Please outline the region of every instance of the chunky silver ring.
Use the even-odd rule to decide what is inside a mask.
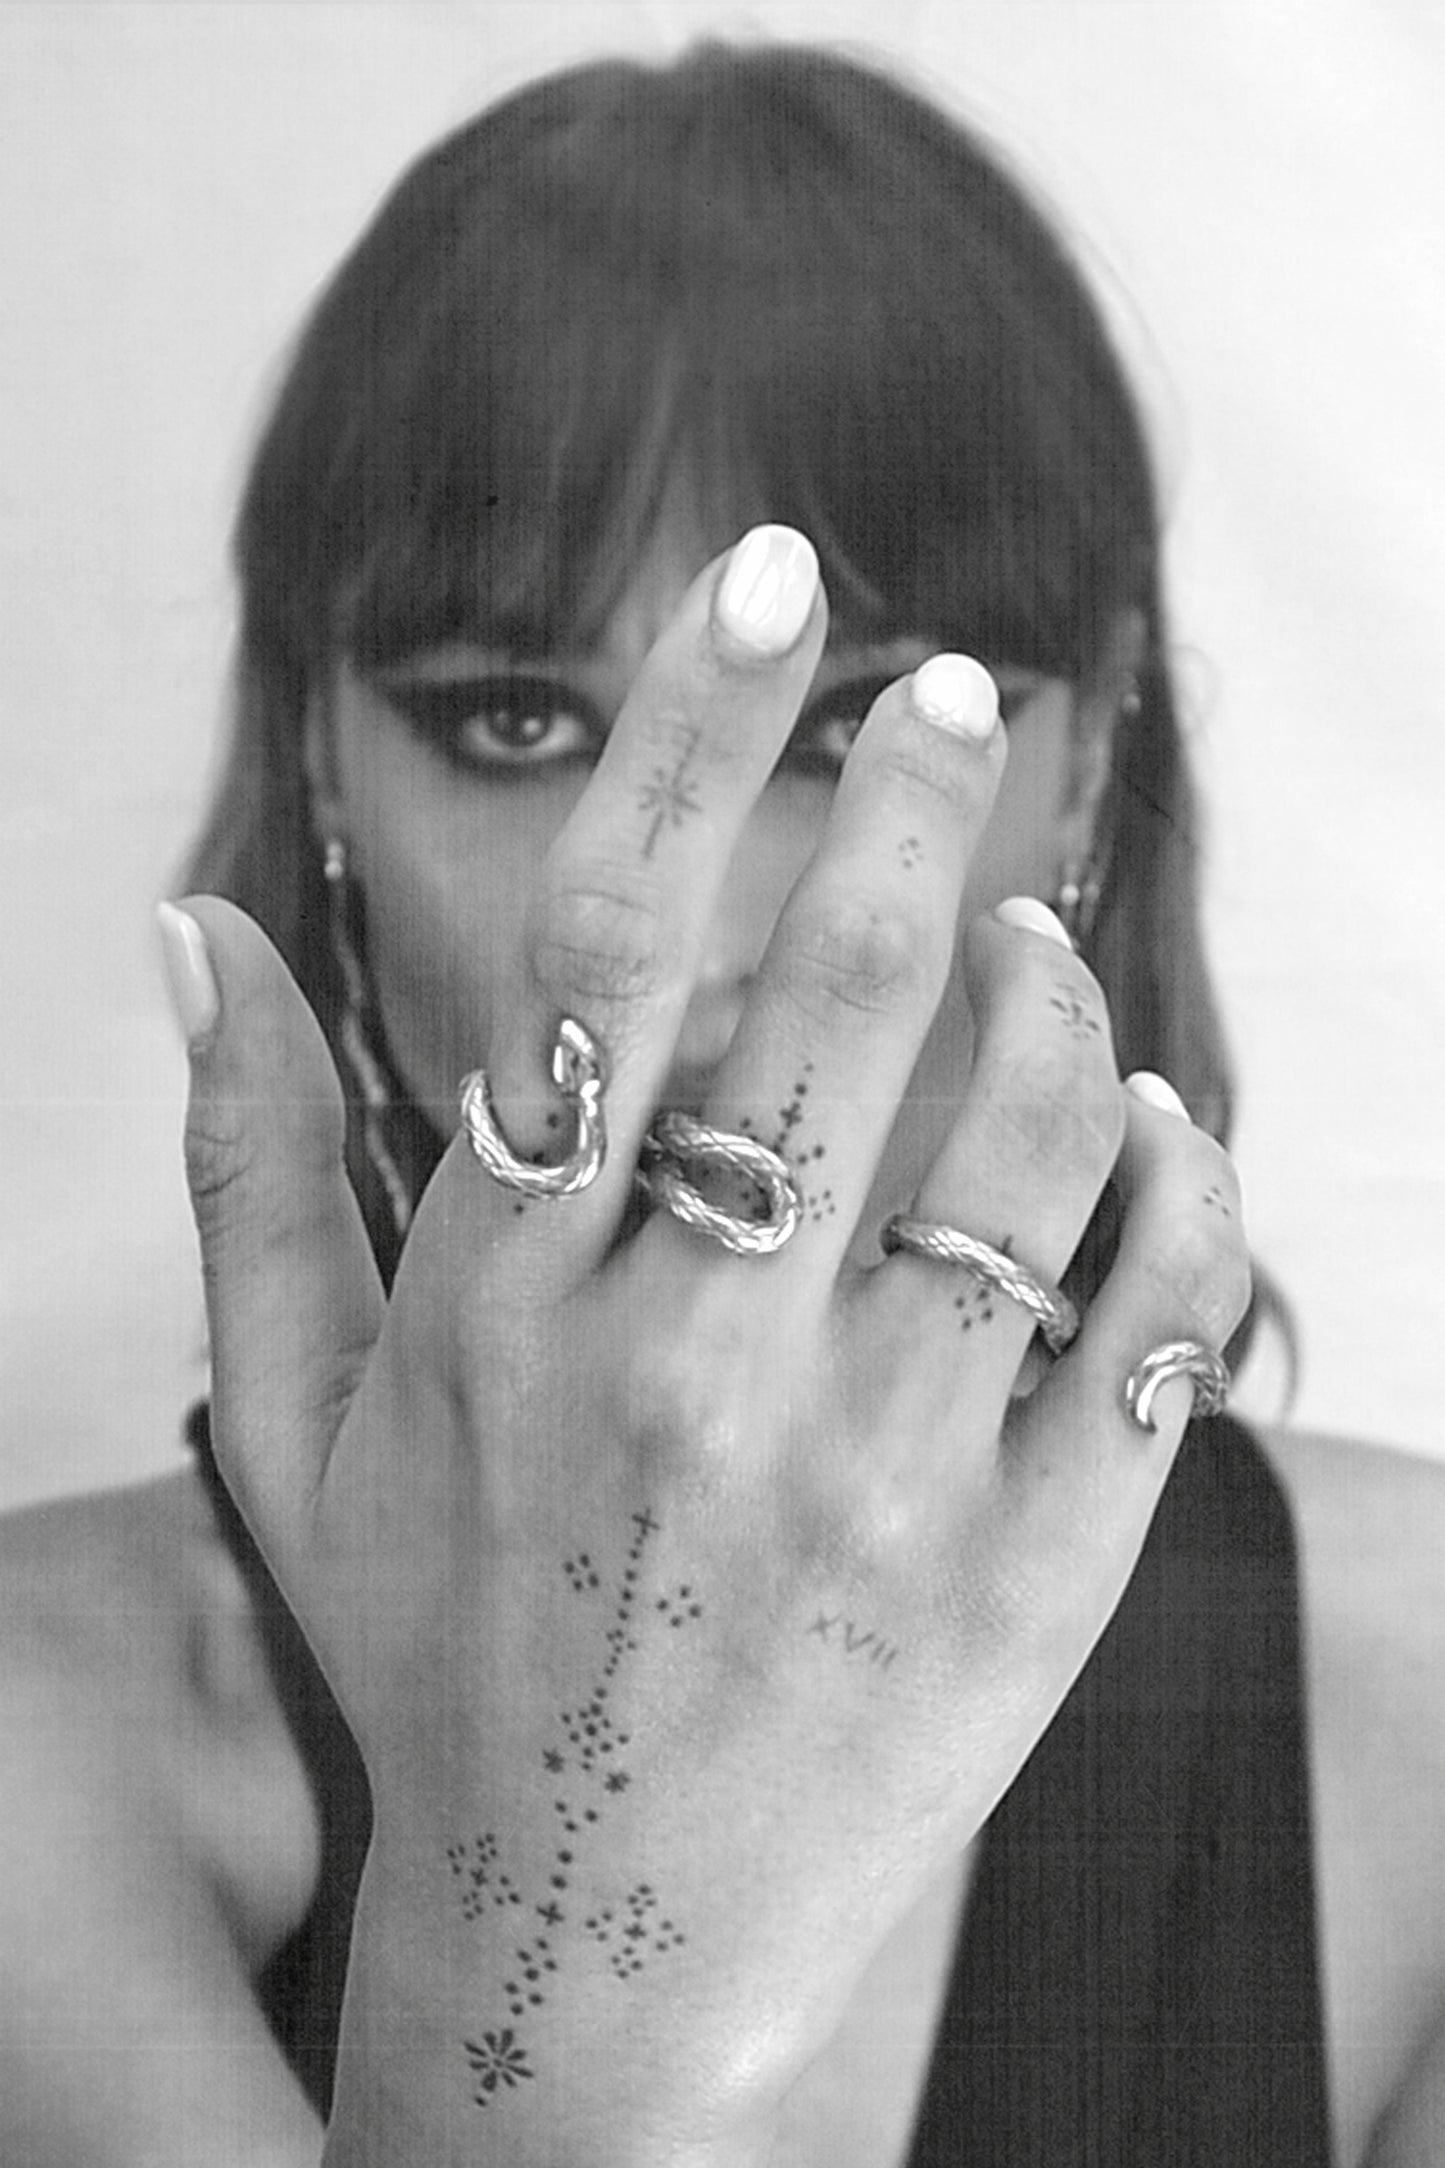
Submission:
[[[481,1068],[466,1076],[461,1087],[461,1119],[474,1152],[492,1178],[504,1186],[532,1197],[550,1199],[574,1196],[593,1184],[606,1156],[606,1131],[602,1100],[606,1082],[606,1060],[600,1047],[581,1023],[564,1016],[559,1025],[550,1065],[553,1080],[576,1121],[576,1138],[570,1155],[559,1164],[538,1164],[521,1160],[512,1151],[498,1126],[487,1075]]]
[[[978,1239],[942,1223],[896,1213],[885,1223],[880,1237],[885,1254],[907,1251],[944,1264],[961,1266],[1029,1311],[1052,1353],[1061,1354],[1080,1331],[1078,1310],[1063,1292],[1039,1279],[1006,1253]]]
[[[1139,1428],[1154,1436],[1158,1430],[1152,1419],[1152,1407],[1155,1395],[1162,1385],[1176,1377],[1187,1376],[1193,1381],[1194,1392],[1193,1415],[1211,1415],[1219,1413],[1225,1405],[1231,1383],[1230,1373],[1219,1355],[1200,1342],[1184,1340],[1162,1344],[1149,1352],[1130,1375],[1123,1390],[1126,1411]]]
[[[649,1195],[682,1223],[713,1238],[737,1255],[767,1255],[783,1248],[801,1223],[802,1201],[793,1176],[781,1156],[749,1136],[717,1129],[684,1112],[663,1110],[645,1137],[637,1178]],[[723,1170],[754,1185],[765,1208],[760,1216],[745,1218],[708,1201],[688,1179],[688,1168]]]

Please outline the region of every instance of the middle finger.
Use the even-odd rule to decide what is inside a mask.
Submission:
[[[950,970],[965,876],[994,798],[1006,754],[995,685],[981,665],[963,656],[939,655],[886,690],[875,703],[844,764],[821,843],[779,918],[708,1104],[708,1122],[756,1137],[787,1161],[804,1204],[803,1226],[778,1261],[780,1269],[804,1273],[823,1296],[847,1248]]]

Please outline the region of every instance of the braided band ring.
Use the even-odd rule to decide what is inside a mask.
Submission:
[[[790,1170],[779,1155],[749,1136],[715,1128],[687,1113],[666,1109],[658,1114],[645,1139],[637,1179],[650,1196],[683,1224],[714,1239],[737,1255],[763,1255],[775,1253],[790,1240],[801,1220],[801,1198]],[[688,1178],[688,1169],[721,1172],[752,1184],[765,1208],[759,1217],[743,1217],[709,1201]]]
[[[1002,1251],[946,1224],[897,1213],[884,1224],[880,1239],[886,1255],[906,1251],[947,1265],[962,1266],[1028,1311],[1053,1354],[1061,1354],[1078,1333],[1080,1322],[1076,1307],[1062,1291],[1044,1282]]]

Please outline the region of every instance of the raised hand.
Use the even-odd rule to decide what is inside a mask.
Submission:
[[[1125,1406],[1125,1381],[1159,1344],[1221,1345],[1244,1309],[1249,1278],[1229,1162],[1152,1084],[1120,1086],[1101,992],[1047,913],[1004,905],[956,936],[962,892],[1005,760],[992,686],[975,664],[941,656],[879,697],[846,763],[819,846],[786,902],[701,1113],[780,1155],[801,1204],[796,1232],[770,1256],[738,1255],[661,1209],[618,1244],[729,861],[801,705],[825,637],[812,550],[788,530],[768,529],[701,574],[634,684],[593,777],[540,868],[516,972],[485,1056],[497,1131],[520,1161],[566,1158],[571,1123],[549,1073],[560,1020],[578,1021],[605,1056],[606,1155],[590,1186],[554,1201],[492,1179],[460,1135],[424,1196],[387,1306],[340,1166],[340,1101],[319,1030],[258,931],[224,904],[195,899],[175,957],[194,1031],[188,1159],[206,1263],[217,1456],[349,1717],[372,1781],[376,1829],[357,1923],[329,2159],[347,2163],[732,2161],[764,2157],[772,2107],[830,2030],[879,1939],[988,1816],[1070,1686],[1127,1581],[1190,1408],[1191,1379],[1167,1370],[1144,1429]],[[960,955],[976,1039],[945,1141],[906,1209],[1012,1258],[1047,1295],[1112,1176],[1126,1201],[1119,1255],[1072,1343],[1038,1371],[1032,1315],[993,1278],[901,1248],[864,1271],[848,1261],[921,1046]],[[746,1219],[746,1184],[720,1202]]]

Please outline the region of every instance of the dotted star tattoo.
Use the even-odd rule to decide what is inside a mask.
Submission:
[[[625,1983],[652,1961],[682,1947],[687,1938],[648,1883],[638,1884],[616,1903],[573,1916],[575,1874],[585,1863],[586,1842],[609,1807],[624,1798],[633,1778],[622,1760],[632,1735],[614,1721],[608,1705],[612,1687],[650,1619],[674,1632],[692,1628],[705,1617],[705,1603],[693,1582],[643,1588],[648,1548],[661,1526],[646,1508],[631,1515],[631,1537],[610,1598],[603,1597],[603,1573],[592,1551],[577,1549],[561,1560],[561,1571],[572,1594],[582,1603],[609,1602],[611,1609],[593,1689],[577,1707],[559,1712],[557,1738],[542,1749],[541,1772],[559,1781],[551,1803],[557,1836],[543,1890],[524,1890],[508,1870],[495,1831],[448,1845],[446,1861],[457,1887],[462,1916],[469,1924],[492,1921],[502,1934],[526,1933],[525,1918],[537,1922],[537,1933],[511,1945],[511,1970],[503,1985],[506,2017],[462,2041],[477,2107],[486,2108],[537,2075],[519,2022],[546,2006],[550,1983],[564,1959],[567,1946],[552,1939],[570,1926],[605,1949],[612,1974]]]
[[[651,859],[664,827],[680,828],[689,816],[701,814],[703,809],[688,777],[688,770],[700,739],[700,730],[694,729],[685,736],[679,757],[670,771],[661,764],[657,765],[639,793],[639,811],[652,817],[643,844],[643,856]]]
[[[797,1134],[810,1113],[807,1104],[814,1063],[805,1060],[784,1104],[777,1111],[775,1127],[769,1136],[760,1138],[778,1155],[786,1158],[799,1184],[804,1210],[814,1224],[836,1215],[837,1208],[833,1190],[815,1172],[811,1188],[803,1178],[805,1169],[818,1168],[827,1158],[827,1145],[813,1137],[805,1141]],[[759,1134],[746,1116],[739,1125],[749,1136]]]

